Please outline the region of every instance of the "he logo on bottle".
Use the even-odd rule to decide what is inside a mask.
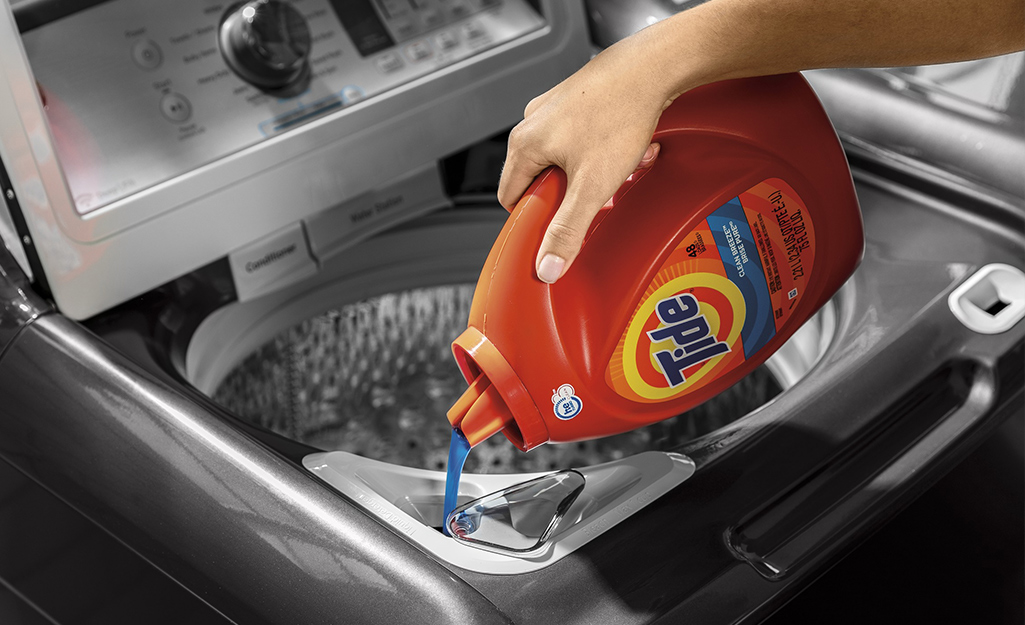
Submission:
[[[563,384],[554,393],[552,399],[554,406],[554,412],[557,417],[562,420],[570,420],[582,411],[582,401],[579,397],[575,395],[575,390],[573,386],[569,384]]]
[[[675,348],[671,350],[662,350],[654,354],[660,369],[671,388],[678,386],[686,381],[683,371],[688,368],[731,351],[727,343],[718,341],[711,333],[707,320],[700,310],[698,301],[692,294],[683,293],[661,300],[656,306],[656,313],[663,326],[646,333],[653,344],[672,338]]]

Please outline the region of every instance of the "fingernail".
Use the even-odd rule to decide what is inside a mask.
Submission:
[[[565,260],[551,253],[547,253],[542,259],[537,268],[537,274],[540,280],[546,283],[551,284],[557,281],[562,274],[565,264]]]
[[[658,144],[649,144],[639,164],[639,167],[646,167],[650,165],[657,156],[658,148]]]

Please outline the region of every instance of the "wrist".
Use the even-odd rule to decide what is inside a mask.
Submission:
[[[747,52],[742,49],[751,45],[750,41],[738,41],[742,36],[735,32],[723,32],[731,22],[728,18],[724,3],[711,2],[682,12],[655,24],[645,30],[650,53],[658,72],[663,77],[661,82],[666,107],[680,95],[696,87],[726,79],[741,77],[751,73],[741,62]]]

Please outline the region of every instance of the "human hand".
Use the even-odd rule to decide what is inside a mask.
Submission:
[[[500,180],[498,197],[503,206],[512,209],[538,173],[550,165],[561,167],[567,174],[567,188],[564,200],[549,225],[535,260],[535,270],[542,282],[553,283],[563,275],[577,255],[593,218],[632,172],[650,166],[657,158],[659,146],[650,142],[661,113],[672,101],[667,82],[655,63],[646,63],[645,50],[653,33],[642,32],[607,49],[565,81],[530,102],[525,109],[524,119],[510,134],[506,163]]]
[[[680,94],[697,86],[724,79],[792,72],[810,68],[908,65],[955,61],[1022,50],[1022,0],[906,0],[900,3],[878,0],[856,2],[711,0],[667,18],[609,47],[567,80],[527,104],[524,120],[510,134],[508,153],[498,192],[499,201],[507,208],[513,207],[538,173],[551,164],[567,172],[567,193],[545,234],[534,265],[539,279],[551,283],[563,275],[575,258],[594,216],[636,168],[650,165],[657,157],[657,146],[648,146],[662,111]]]

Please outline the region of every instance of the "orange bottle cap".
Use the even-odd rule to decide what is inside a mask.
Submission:
[[[459,429],[472,447],[514,423],[514,419],[508,407],[498,391],[489,381],[484,374],[480,374],[446,414],[452,426]]]

